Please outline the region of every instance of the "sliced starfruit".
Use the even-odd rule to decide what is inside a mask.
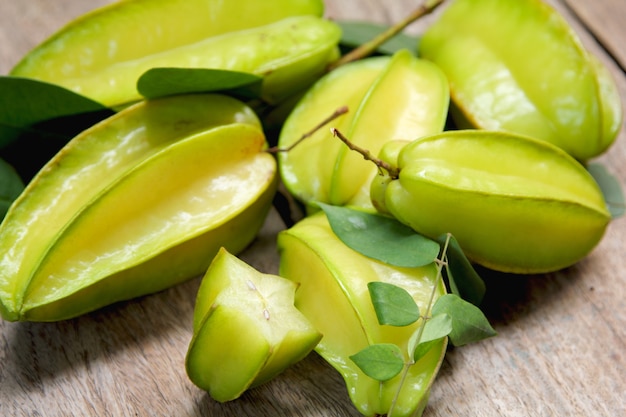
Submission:
[[[260,272],[222,248],[215,257],[201,282],[194,311],[194,330],[186,358],[186,371],[192,382],[209,393],[213,399],[222,402],[236,399],[246,390],[266,382],[294,363],[302,359],[311,352],[322,336],[294,305],[294,295],[297,287],[295,283],[279,276]]]
[[[441,132],[444,126],[448,109],[449,97],[448,83],[441,70],[431,63],[414,57],[406,50],[401,50],[392,57],[373,57],[339,67],[317,82],[304,96],[287,119],[279,137],[279,147],[286,148],[293,144],[338,108],[346,105],[350,111],[333,122],[334,126],[355,144],[377,155],[384,142],[397,139],[413,140],[425,135]],[[376,174],[376,167],[348,148],[325,129],[321,129],[289,151],[278,153],[280,174],[285,185],[295,197],[307,204],[316,201],[337,205],[370,206],[369,191],[369,182]]]
[[[436,299],[446,291],[438,278],[436,268],[433,263],[423,267],[411,268],[394,267],[364,256],[346,246],[333,232],[324,212],[316,212],[278,235],[278,245],[280,252],[280,275],[300,284],[296,294],[295,305],[323,335],[315,350],[343,376],[351,400],[357,409],[366,416],[386,415],[395,400],[393,416],[419,416],[427,402],[430,389],[445,354],[447,342],[445,338],[435,343],[428,353],[411,367],[405,381],[398,376],[384,382],[379,382],[365,375],[350,357],[370,345],[377,343],[394,343],[405,353],[410,336],[421,323],[421,319],[409,326],[399,327],[379,325],[367,288],[369,282],[380,281],[400,286],[411,294],[422,311],[428,311],[428,303],[433,286],[437,284]],[[395,396],[401,386],[399,394]]]
[[[453,115],[459,127],[510,131],[535,137],[557,145],[579,160],[585,161],[604,152],[616,139],[622,124],[623,113],[617,87],[609,72],[599,60],[584,48],[574,31],[557,11],[541,0],[454,0],[424,34],[420,43],[420,55],[436,63],[446,74],[450,82]]]
[[[277,176],[274,157],[263,151],[266,142],[257,117],[246,105],[232,98],[216,95],[187,95],[139,103],[120,112],[78,135],[44,166],[10,208],[0,228],[0,311],[6,320],[52,321],[73,317],[111,303],[158,291],[205,272],[212,258],[223,245],[235,253],[246,247],[255,237],[271,204]]]
[[[589,254],[601,239],[611,218],[601,191],[594,179],[582,165],[563,150],[547,142],[511,133],[480,130],[460,130],[441,133],[409,143],[389,144],[390,149],[383,148],[381,155],[391,165],[399,169],[399,177],[372,181],[372,197],[378,199],[374,205],[420,233],[433,238],[449,232],[457,239],[467,256],[475,262],[496,270],[515,273],[545,273],[570,266]]]
[[[253,0],[148,0],[128,0],[116,2],[87,14],[70,23],[26,55],[11,72],[12,76],[32,78],[60,85],[108,106],[114,107],[138,100],[140,96],[136,88],[137,79],[149,69],[157,67],[208,68],[247,72],[272,78],[265,83],[263,94],[269,101],[278,100],[311,83],[321,75],[328,64],[336,58],[340,31],[336,24],[322,18],[324,3],[320,0],[281,0],[268,2]]]

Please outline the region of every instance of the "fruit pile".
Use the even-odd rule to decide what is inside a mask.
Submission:
[[[485,288],[472,265],[518,274],[545,273],[575,264],[595,248],[615,215],[586,163],[609,149],[621,129],[623,113],[616,86],[606,68],[583,47],[565,20],[540,0],[451,0],[421,37],[417,51],[402,48],[342,62],[342,26],[324,17],[323,0],[230,1],[202,0],[126,0],[98,9],[72,22],[26,55],[0,83],[9,92],[27,88],[34,93],[13,101],[0,120],[12,117],[12,127],[0,130],[2,157],[36,131],[44,135],[48,119],[72,120],[100,110],[101,118],[63,144],[22,188],[14,180],[2,193],[15,196],[0,226],[0,313],[6,321],[55,321],[71,318],[116,302],[162,290],[201,275],[186,366],[188,378],[218,401],[233,401],[249,388],[265,382],[314,350],[343,375],[352,402],[363,415],[411,416],[421,414],[449,342],[458,346],[496,334],[478,308]],[[280,264],[278,276],[260,272],[235,257],[254,240],[280,193],[294,200],[304,213],[277,235]],[[123,27],[144,21],[130,40]],[[2,177],[16,178],[6,161],[0,165]],[[421,11],[428,14],[443,2],[432,1]]]

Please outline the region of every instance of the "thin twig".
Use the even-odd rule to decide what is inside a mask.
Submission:
[[[369,56],[375,52],[378,47],[401,32],[410,24],[422,17],[433,12],[445,0],[436,0],[432,1],[426,1],[404,19],[390,27],[371,40],[359,46],[329,65],[328,72],[336,68],[347,63],[358,60],[364,57]]]
[[[426,322],[432,318],[431,314],[435,301],[435,297],[438,287],[443,279],[443,269],[447,264],[446,259],[451,237],[451,233],[448,233],[443,247],[441,251],[441,260],[438,256],[435,260],[437,273],[429,299],[427,306],[426,314],[422,316],[422,322],[418,330],[416,347],[418,345],[422,337],[425,328]],[[408,375],[411,366],[415,365],[414,352],[408,352],[409,356],[409,360],[405,364],[399,385],[399,387],[395,394],[387,415],[389,417],[393,417],[393,412],[398,401],[401,390]]]
[[[312,129],[304,134],[295,142],[289,146],[284,148],[280,148],[277,146],[272,147],[267,149],[266,152],[274,154],[280,152],[288,152],[291,150],[303,141],[311,136],[320,129],[326,125],[340,116],[348,112],[348,106],[342,106],[334,111],[330,116],[325,119]]]
[[[392,179],[397,179],[399,176],[399,169],[390,165],[386,162],[372,155],[370,151],[366,149],[360,147],[352,142],[346,137],[336,128],[331,128],[331,132],[334,136],[339,138],[343,142],[347,145],[350,150],[355,151],[362,155],[365,160],[373,162],[378,168],[386,171]]]

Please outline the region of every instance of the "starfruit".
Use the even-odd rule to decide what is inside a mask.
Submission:
[[[396,139],[416,139],[425,135],[441,132],[444,126],[448,109],[449,97],[448,83],[441,70],[431,63],[414,57],[406,50],[401,50],[391,57],[372,57],[339,67],[318,81],[302,98],[288,117],[280,134],[279,147],[288,148],[339,107],[347,106],[350,111],[333,122],[335,127],[348,137],[355,144],[376,154],[385,142]],[[291,150],[278,154],[279,168],[282,180],[289,191],[299,200],[308,204],[315,201],[336,205],[370,206],[369,195],[369,182],[376,174],[376,167],[345,147],[337,138],[333,138],[325,128],[316,132]]]
[[[453,115],[460,128],[476,127],[481,129],[509,131],[535,137],[557,145],[582,162],[602,153],[615,141],[621,127],[623,115],[618,90],[610,73],[598,59],[586,50],[566,20],[542,0],[454,0],[424,34],[420,43],[420,55],[436,63],[446,74],[450,82]]]
[[[546,142],[512,133],[477,130],[457,130],[435,135],[400,146],[392,144],[381,152],[381,157],[400,171],[396,179],[389,175],[372,181],[372,196],[377,199],[375,206],[422,234],[434,238],[445,233],[452,233],[470,260],[496,270],[517,273],[541,273],[562,269],[575,263],[590,253],[601,239],[611,218],[601,191],[593,178],[581,164],[563,150]]]
[[[311,352],[322,336],[294,305],[295,283],[279,276],[260,272],[222,248],[213,260],[202,280],[194,311],[194,332],[185,361],[188,377],[199,387],[207,391],[217,401],[223,402],[236,399],[246,390],[266,382]]]
[[[108,106],[115,107],[141,98],[136,87],[137,80],[146,71],[155,67],[209,68],[247,72],[266,77],[262,95],[269,101],[280,100],[294,91],[306,87],[322,74],[329,62],[336,59],[340,30],[336,24],[322,18],[323,2],[319,0],[280,0],[268,2],[253,0],[232,0],[228,1],[208,0],[127,0],[116,2],[87,14],[70,23],[26,55],[11,72],[13,76],[33,78],[60,85]]]
[[[263,150],[267,143],[257,117],[246,105],[232,98],[216,95],[186,95],[138,103],[95,125],[73,139],[41,169],[10,208],[0,228],[0,311],[6,320],[52,321],[69,318],[115,302],[158,291],[205,272],[212,258],[223,245],[234,254],[246,247],[255,237],[271,204],[277,176],[275,159]]]
[[[406,380],[402,381],[400,375],[383,382],[376,381],[363,373],[349,357],[374,343],[394,343],[406,352],[410,336],[422,322],[421,319],[409,326],[399,327],[379,325],[368,291],[368,282],[380,281],[403,287],[413,296],[421,311],[427,312],[430,295],[437,284],[435,300],[445,292],[434,263],[426,266],[410,268],[392,266],[364,256],[345,245],[333,232],[324,213],[320,211],[304,219],[278,235],[278,244],[280,255],[280,275],[299,284],[295,299],[295,305],[323,335],[315,350],[343,376],[352,403],[365,416],[386,415],[394,401],[393,415],[397,417],[420,415],[427,402],[431,386],[445,354],[447,339],[437,341],[427,354],[410,367]]]

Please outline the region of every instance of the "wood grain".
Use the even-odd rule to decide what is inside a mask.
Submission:
[[[183,362],[191,334],[191,320],[198,279],[160,293],[118,304],[72,320],[56,323],[0,323],[0,416],[260,416],[357,416],[338,374],[314,353],[266,385],[247,392],[241,399],[227,404],[216,403],[187,380]],[[500,335],[480,343],[450,350],[434,385],[425,417],[448,416],[626,416],[626,255],[626,218],[612,223],[604,240],[588,258],[565,271],[541,276],[513,277],[484,272],[489,287],[484,309]],[[63,24],[91,8],[110,2],[106,0],[0,0],[0,73],[7,73],[21,56]],[[619,85],[622,98],[626,101],[623,47],[626,37],[623,0],[567,0],[568,5],[552,0],[553,4],[569,19],[585,44],[611,68]],[[332,18],[390,22],[399,20],[416,2],[409,0],[327,0],[327,15]],[[275,235],[282,225],[273,212],[257,241],[242,257],[262,271],[276,272],[278,258],[274,246]],[[619,140],[601,160],[626,184],[626,133],[623,128]],[[418,34],[433,16],[407,29]]]
[[[596,37],[603,47],[616,61],[625,72],[626,70],[626,49],[624,46],[626,42],[626,31],[624,27],[624,16],[626,16],[626,2],[612,1],[591,2],[583,0],[566,0],[565,3],[570,7],[573,12],[586,26],[589,33]]]

